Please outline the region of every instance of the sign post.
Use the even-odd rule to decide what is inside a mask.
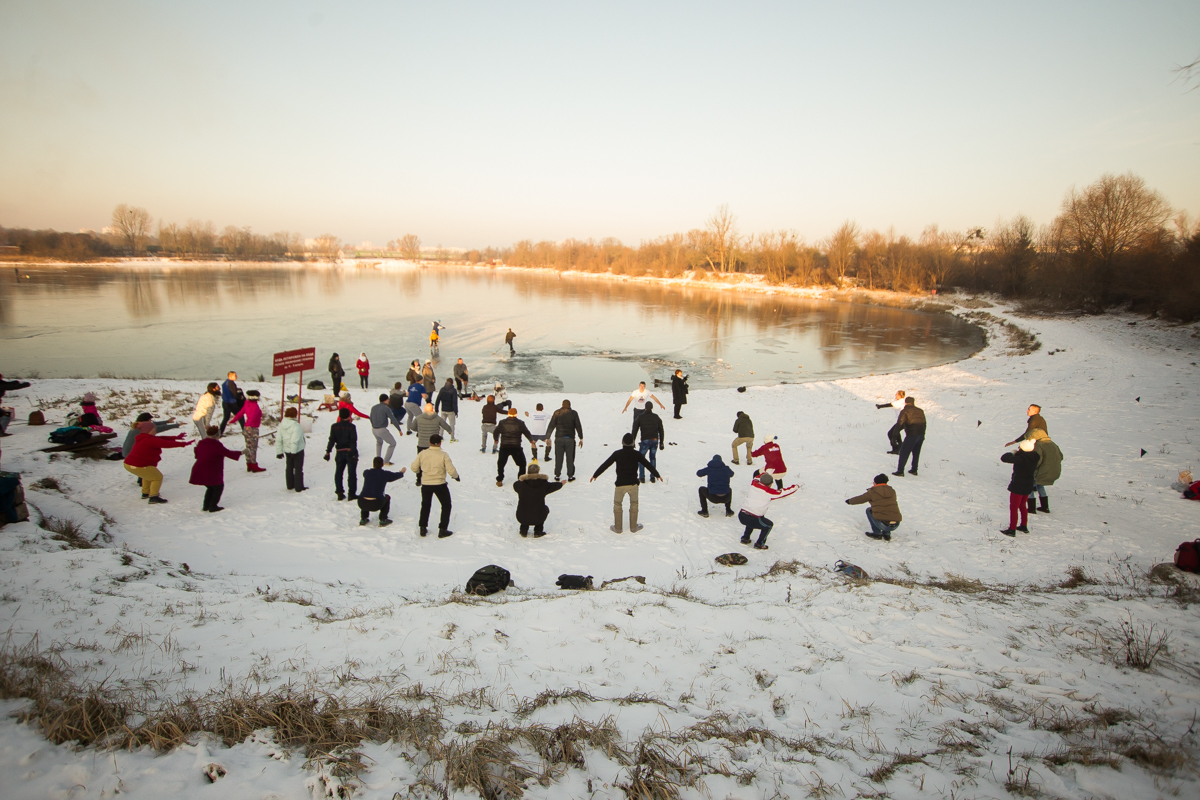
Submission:
[[[286,403],[286,375],[294,372],[299,372],[297,402],[297,411],[299,412],[302,400],[303,378],[303,371],[314,369],[315,365],[315,347],[275,353],[273,357],[273,377],[281,376],[281,403],[280,418],[283,418],[284,407]]]

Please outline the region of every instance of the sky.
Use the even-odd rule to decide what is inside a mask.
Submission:
[[[719,206],[728,205],[743,233],[790,230],[816,242],[847,218],[865,227],[917,236],[928,224],[959,231],[1023,213],[1041,224],[1054,218],[1065,193],[1109,173],[1135,172],[1177,208],[1200,214],[1200,79],[1189,85],[1173,70],[1200,57],[1200,2],[826,3],[632,3],[184,2],[0,2],[0,226],[71,230],[107,226],[115,204],[130,203],[169,223],[197,219],[269,233],[284,230],[380,244],[413,232],[428,246],[503,246],[518,240],[615,237],[630,244],[702,226]]]

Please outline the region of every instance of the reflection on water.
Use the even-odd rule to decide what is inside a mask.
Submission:
[[[439,374],[464,357],[477,384],[501,378],[511,387],[582,391],[617,390],[645,375],[664,379],[676,365],[690,374],[692,387],[766,384],[899,370],[958,360],[982,346],[981,332],[955,317],[872,306],[799,300],[785,297],[568,277],[557,274],[445,268],[388,271],[297,266],[174,265],[155,267],[29,265],[0,278],[0,339],[3,343],[2,373],[17,375],[37,371],[44,377],[100,374],[210,379],[232,369],[252,377],[269,371],[272,352],[315,345],[320,368],[335,349],[349,366],[364,349],[373,364],[373,386],[391,385],[414,357],[426,358],[431,319],[445,324]],[[517,357],[508,357],[502,334],[510,325],[517,334]]]

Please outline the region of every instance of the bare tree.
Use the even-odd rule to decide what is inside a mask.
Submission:
[[[330,261],[334,261],[340,256],[342,248],[342,243],[340,239],[332,234],[326,233],[315,238],[312,250],[316,254],[321,257]]]
[[[145,243],[151,228],[151,218],[146,209],[125,204],[120,204],[114,208],[112,215],[112,224],[130,251],[137,253],[144,249]]]
[[[179,252],[181,248],[180,235],[180,227],[174,223],[165,224],[160,220],[158,228],[158,236],[160,245],[164,253],[175,253]]]
[[[1109,264],[1118,255],[1133,248],[1142,240],[1157,235],[1173,211],[1161,194],[1146,187],[1144,180],[1130,173],[1118,176],[1106,174],[1082,191],[1070,190],[1063,201],[1060,215],[1054,223],[1060,245],[1068,250],[1090,254]]]
[[[414,234],[408,233],[396,242],[396,248],[400,253],[403,258],[410,260],[417,260],[420,256],[421,240]]]
[[[727,205],[723,205],[708,219],[706,230],[708,235],[711,252],[708,258],[711,267],[722,272],[728,272],[732,264],[733,253],[736,248],[740,238],[736,228],[736,218],[730,211]]]
[[[1173,71],[1182,78],[1185,85],[1190,84],[1200,75],[1200,57],[1189,64],[1179,66]],[[1192,86],[1188,91],[1196,89],[1200,84],[1199,82],[1196,86]]]
[[[852,264],[857,253],[860,229],[856,223],[846,220],[825,242],[830,269],[839,284],[843,282],[846,274]]]

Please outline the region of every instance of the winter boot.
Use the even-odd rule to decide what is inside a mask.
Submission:
[[[1044,496],[1041,496],[1040,499],[1039,511],[1042,513],[1051,513],[1048,505],[1048,497]]]
[[[259,466],[257,462],[252,462],[247,465],[252,473],[260,473],[268,471],[264,467]]]
[[[1031,496],[1027,500],[1027,507],[1028,513],[1032,515],[1037,513],[1037,502],[1035,498]]]

